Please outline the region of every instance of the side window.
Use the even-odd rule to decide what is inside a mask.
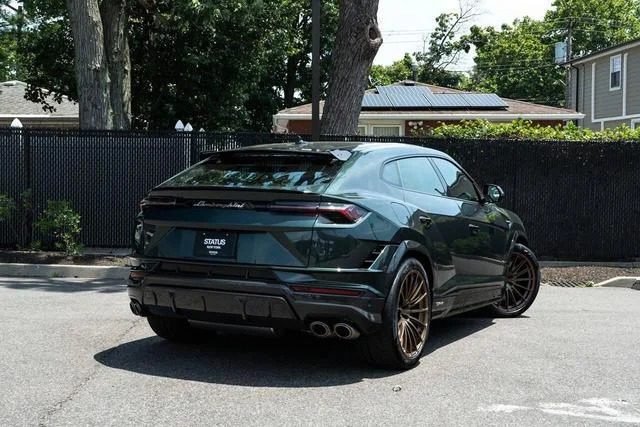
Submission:
[[[397,162],[403,187],[407,190],[415,191],[435,195],[441,196],[445,194],[442,184],[435,170],[426,157],[414,157],[398,160]]]
[[[432,158],[433,161],[443,177],[447,186],[446,193],[447,196],[460,199],[477,201],[479,200],[477,192],[475,187],[471,180],[456,166],[447,160],[436,158]]]
[[[620,89],[621,85],[622,62],[621,55],[616,55],[611,57],[610,58],[610,90]]]
[[[382,178],[386,181],[395,185],[399,186],[401,185],[399,173],[398,168],[398,162],[394,161],[386,164],[383,169]]]

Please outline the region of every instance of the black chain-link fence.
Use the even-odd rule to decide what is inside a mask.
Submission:
[[[640,258],[640,143],[598,142],[415,139],[402,137],[322,137],[326,140],[362,140],[380,142],[401,142],[427,146],[447,152],[455,158],[481,183],[496,183],[508,194],[503,207],[516,211],[526,224],[533,247],[541,257],[576,260],[620,260]],[[222,150],[257,144],[298,141],[299,137],[293,135],[234,133],[91,132],[22,129],[18,130],[0,130],[0,192],[20,201],[22,193],[30,188],[37,213],[41,211],[47,200],[69,200],[82,217],[82,244],[97,247],[127,247],[130,242],[133,221],[140,200],[150,188],[197,161],[201,151]],[[23,218],[14,218],[12,224],[0,223],[0,247],[12,247],[29,241]]]

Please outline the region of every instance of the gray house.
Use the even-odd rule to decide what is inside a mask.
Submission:
[[[570,87],[567,96],[567,107],[584,114],[584,118],[577,121],[579,125],[595,130],[602,130],[619,126],[623,123],[632,128],[640,127],[640,38],[581,57],[567,62],[570,72]]]

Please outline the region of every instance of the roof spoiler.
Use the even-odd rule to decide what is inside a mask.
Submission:
[[[329,155],[340,161],[345,162],[352,156],[352,152],[344,149],[337,149],[329,151],[316,151],[301,149],[300,151],[278,150],[266,150],[262,151],[256,150],[249,150],[241,152],[244,154],[270,154],[294,154],[325,155]],[[232,153],[237,152],[234,150],[230,150],[226,151],[202,151],[199,156],[199,161],[205,160],[217,154],[226,153]]]

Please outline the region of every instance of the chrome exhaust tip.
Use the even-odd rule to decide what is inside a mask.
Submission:
[[[334,327],[334,332],[337,337],[342,339],[349,340],[353,340],[359,338],[360,334],[355,328],[348,324],[344,323],[337,323]]]
[[[144,309],[141,304],[137,301],[135,300],[131,300],[130,303],[130,309],[133,314],[137,316],[143,316]]]
[[[315,321],[310,324],[310,330],[313,335],[320,338],[327,338],[333,335],[332,331],[328,324],[324,322],[319,321]]]

